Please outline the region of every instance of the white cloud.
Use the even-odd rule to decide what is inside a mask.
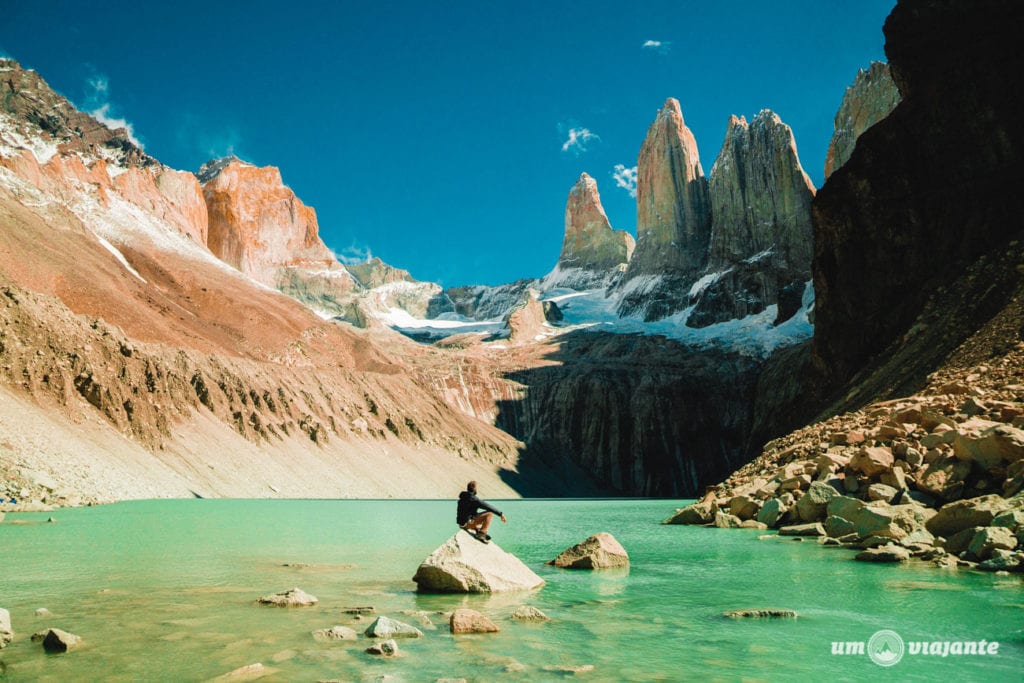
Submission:
[[[340,251],[335,253],[336,258],[344,265],[357,265],[369,261],[372,257],[372,252],[369,246],[361,246],[354,243]]]
[[[631,197],[635,198],[637,195],[637,166],[628,168],[621,164],[616,164],[614,168],[613,178],[617,186],[627,191]]]
[[[93,97],[99,97],[101,94],[105,96],[109,89],[109,81],[105,76],[97,75],[87,80],[87,84],[93,91],[91,95]]]
[[[109,102],[90,112],[95,119],[105,126],[113,130],[121,128],[125,129],[128,138],[138,149],[144,149],[143,145],[135,135],[133,126],[123,118],[115,118],[110,115],[110,110],[111,106]]]
[[[112,104],[108,100],[109,88],[109,81],[107,77],[98,73],[87,79],[86,107],[90,109],[89,113],[99,122],[110,129],[124,129],[129,140],[140,149],[144,149],[143,143],[136,137],[133,126],[125,118],[116,116],[113,112]]]
[[[572,127],[568,132],[568,136],[562,147],[563,152],[572,151],[577,154],[586,151],[588,143],[593,140],[600,140],[599,136],[591,132],[589,129],[581,127]]]
[[[663,55],[668,53],[671,48],[671,41],[652,40],[650,39],[643,42],[642,49],[653,51]]]

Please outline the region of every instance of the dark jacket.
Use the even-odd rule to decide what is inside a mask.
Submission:
[[[462,526],[476,516],[480,509],[489,511],[500,517],[503,513],[488,503],[479,499],[476,494],[468,491],[462,491],[459,496],[457,512],[457,525]]]

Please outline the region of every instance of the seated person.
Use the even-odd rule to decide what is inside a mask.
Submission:
[[[467,490],[460,493],[457,511],[457,523],[463,529],[471,533],[480,540],[486,542],[490,540],[491,536],[487,533],[494,514],[498,515],[503,523],[508,521],[505,515],[487,502],[480,500],[477,496],[477,484],[474,480],[467,483]],[[481,509],[486,512],[478,514]]]

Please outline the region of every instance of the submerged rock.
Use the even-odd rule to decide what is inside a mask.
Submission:
[[[366,629],[365,633],[368,637],[379,638],[390,638],[405,637],[416,638],[424,636],[422,631],[406,623],[384,616],[380,616]]]
[[[392,639],[388,639],[374,644],[367,648],[366,648],[365,652],[375,655],[387,657],[399,657],[401,654],[396,641]]]
[[[550,617],[537,608],[529,605],[523,605],[514,610],[510,618],[517,621],[550,621]]]
[[[312,632],[314,639],[320,642],[325,642],[337,640],[353,640],[358,637],[355,630],[340,625],[336,625],[328,629],[319,629]]]
[[[499,627],[495,624],[487,617],[476,610],[468,609],[456,609],[450,618],[450,626],[452,634],[467,633],[487,633],[500,631]]]
[[[355,615],[363,615],[374,614],[376,611],[375,607],[371,606],[359,606],[355,607],[343,607],[342,612],[346,614]]]
[[[602,532],[589,537],[582,542],[567,549],[548,564],[558,567],[576,569],[598,569],[624,567],[629,566],[629,557],[626,551],[610,533]]]
[[[733,619],[756,618],[798,618],[798,612],[786,609],[744,609],[742,610],[734,610],[725,612],[723,616]]]
[[[255,680],[271,674],[271,670],[267,669],[262,663],[257,662],[233,670],[214,679],[216,681],[242,681]]]
[[[274,594],[261,597],[257,600],[257,604],[281,607],[311,606],[317,604],[318,600],[315,596],[310,595],[298,588],[294,588]]]
[[[544,585],[544,581],[517,558],[498,547],[496,543],[482,543],[464,531],[459,531],[422,562],[413,578],[419,592],[452,593],[484,593],[534,589]]]

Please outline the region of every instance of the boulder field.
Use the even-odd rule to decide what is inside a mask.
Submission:
[[[822,543],[860,549],[857,560],[899,562],[914,558],[932,561],[941,566],[964,566],[993,571],[1024,571],[1024,418],[1024,343],[1018,343],[1014,350],[995,362],[977,365],[957,373],[937,373],[923,392],[904,398],[870,404],[862,409],[829,419],[768,443],[762,455],[706,494],[703,499],[676,512],[666,524],[706,524],[721,527],[755,526],[779,529],[779,534],[818,537]]]

